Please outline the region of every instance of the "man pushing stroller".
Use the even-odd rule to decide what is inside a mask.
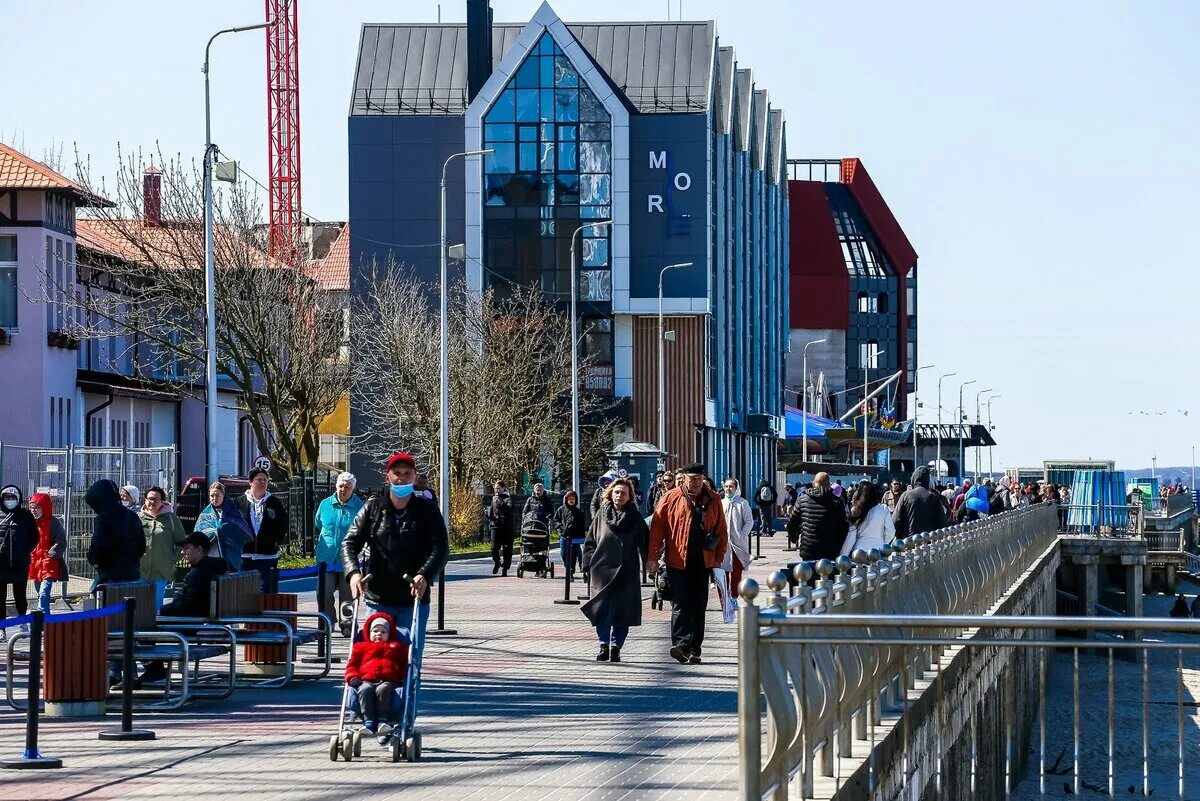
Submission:
[[[391,730],[391,722],[398,711],[392,708],[397,688],[402,686],[407,673],[409,647],[398,636],[394,619],[385,612],[375,612],[365,620],[362,639],[353,644],[345,669],[345,681],[356,694],[365,729],[377,737],[381,745],[387,743]]]

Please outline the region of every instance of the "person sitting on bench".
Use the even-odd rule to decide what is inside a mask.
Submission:
[[[213,542],[202,532],[193,532],[184,541],[181,547],[182,554],[190,568],[174,598],[162,606],[159,615],[173,617],[207,617],[209,613],[212,581],[227,572],[226,562],[222,558],[207,555]],[[157,660],[147,663],[140,682],[162,681],[167,675],[166,664]]]

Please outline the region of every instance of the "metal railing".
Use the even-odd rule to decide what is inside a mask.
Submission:
[[[1181,529],[1177,531],[1153,531],[1145,532],[1144,536],[1147,542],[1147,548],[1151,551],[1161,551],[1178,552],[1183,550],[1184,544],[1184,531]]]
[[[1068,504],[1057,505],[1060,521],[1060,529],[1063,533],[1074,534],[1093,534],[1098,536],[1117,537],[1127,536],[1132,537],[1140,536],[1145,530],[1145,511],[1140,504]]]
[[[1142,501],[1146,507],[1146,513],[1148,517],[1161,518],[1169,518],[1194,509],[1194,501],[1190,491],[1179,494],[1168,495]]]
[[[740,786],[743,799],[787,798],[790,778],[800,776],[801,798],[813,797],[816,760],[822,776],[839,778],[840,755],[853,753],[852,738],[866,739],[868,729],[880,722],[883,700],[896,701],[945,646],[940,640],[956,641],[963,623],[929,616],[984,615],[1042,555],[1052,553],[1059,529],[1054,507],[1038,505],[895,542],[892,548],[840,558],[836,564],[823,559],[814,566],[803,562],[794,568],[800,590],[790,598],[784,595],[788,577],[780,570],[767,581],[774,595],[761,607],[753,605],[760,588],[751,578],[742,582],[739,616],[739,742],[741,757]],[[855,645],[836,651],[823,640],[855,615],[870,616]],[[912,640],[912,625],[890,615],[936,620],[937,643]],[[764,757],[760,697],[766,698],[768,740]]]

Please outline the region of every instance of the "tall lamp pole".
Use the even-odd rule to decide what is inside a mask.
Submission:
[[[439,480],[441,512],[448,529],[451,521],[450,504],[449,422],[450,418],[448,348],[448,265],[446,172],[451,161],[456,158],[465,158],[493,153],[495,149],[485,149],[452,154],[445,161],[441,172],[440,189],[440,333],[441,337],[440,354],[440,403]],[[438,616],[437,629],[429,634],[452,635],[457,631],[445,629],[445,570],[443,566],[438,581]]]
[[[577,295],[576,241],[580,232],[588,228],[610,226],[612,219],[581,224],[572,234],[571,249],[571,277],[570,320],[571,342],[572,410],[572,488],[578,493],[582,493],[580,470],[581,455],[579,421],[579,387],[578,364]]]
[[[213,167],[214,147],[211,134],[210,73],[210,49],[215,39],[224,34],[263,29],[273,25],[273,19],[266,22],[219,30],[210,37],[206,45],[203,65],[205,109],[205,146],[203,164],[205,279],[206,329],[205,335],[206,361],[206,479],[209,484],[217,480],[218,472],[216,460],[217,417],[216,342],[215,265],[213,221]]]
[[[993,391],[992,387],[976,392],[976,416],[975,421],[977,425],[981,424],[980,405],[981,396]],[[978,444],[975,448],[975,469],[974,471],[976,483],[978,481],[981,464]]]
[[[992,426],[991,405],[994,400],[1003,397],[1001,393],[989,397],[986,404],[987,410],[987,428],[990,438],[991,436]],[[993,474],[994,470],[993,459],[993,453],[994,445],[988,445],[988,459],[989,475]]]
[[[956,376],[957,372],[950,372],[940,376],[938,380],[938,402],[937,407],[938,415],[936,460],[937,458],[936,473],[939,481],[942,477],[942,394],[942,381],[946,378]]]
[[[665,274],[668,270],[693,266],[692,262],[665,265],[660,271],[658,286],[658,448],[665,456],[666,452],[665,433],[665,382],[664,349],[663,285]]]
[[[864,388],[863,386],[864,399],[862,405],[862,409],[864,425],[863,452],[863,458],[864,474],[867,473],[868,458],[869,422],[868,408],[869,382],[868,372],[872,359],[881,353],[881,349],[876,345],[873,349],[869,347],[863,364],[864,378]]]
[[[918,424],[920,404],[919,399],[919,394],[916,385],[914,381],[913,429],[913,440],[914,472],[917,467],[921,465],[919,446]],[[914,373],[918,379],[920,371],[934,368],[935,364],[930,364],[918,367]]]
[[[964,413],[963,398],[963,391],[966,386],[977,383],[977,379],[974,379],[960,384],[959,393],[959,399],[957,415],[957,419],[959,438],[959,470],[963,473],[960,477],[960,485],[965,475],[965,452],[963,432]]]
[[[817,340],[809,341],[804,345],[802,353],[803,392],[802,399],[802,462],[807,463],[808,459],[807,436],[807,418],[808,412],[807,397],[808,393],[807,374],[807,349],[812,345],[825,343],[828,339],[822,338]]]

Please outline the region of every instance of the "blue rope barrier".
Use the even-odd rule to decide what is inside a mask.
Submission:
[[[285,570],[279,571],[278,576],[279,580],[288,580],[318,576],[320,570],[319,565],[308,566],[310,567]]]
[[[45,624],[50,625],[110,616],[123,613],[124,609],[123,604],[116,604],[96,609],[47,615]]]
[[[31,623],[33,619],[32,614],[27,614],[18,617],[5,619],[0,622],[0,630]]]

